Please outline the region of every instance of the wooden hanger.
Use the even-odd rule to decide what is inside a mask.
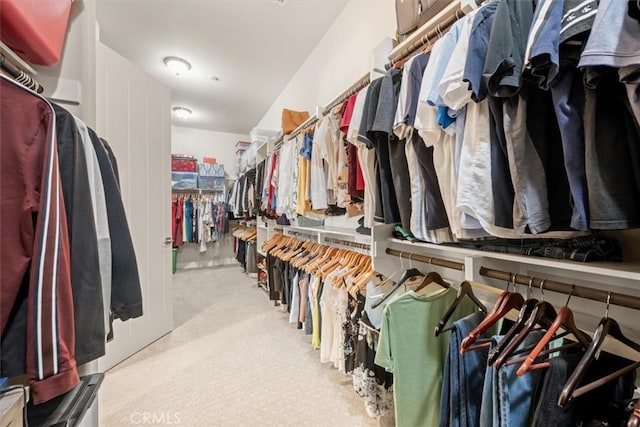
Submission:
[[[442,278],[438,272],[432,271],[427,274],[423,279],[421,283],[413,291],[417,292],[424,288],[430,284],[435,283],[439,285],[444,288],[450,288],[449,283],[445,282],[443,278]]]
[[[539,302],[536,298],[531,298],[532,294],[531,287],[535,278],[531,277],[528,287],[527,298],[519,312],[518,317],[516,321],[499,342],[488,354],[487,363],[492,366],[498,356],[506,347],[523,327],[535,307]]]
[[[566,331],[571,332],[581,345],[586,349],[591,342],[591,338],[576,326],[573,313],[569,308],[568,305],[574,290],[575,286],[572,286],[571,292],[568,297],[567,302],[564,306],[560,308],[555,319],[545,334],[524,361],[517,371],[517,375],[520,376],[531,370],[546,368],[550,366],[549,362],[534,363],[540,354],[545,348],[554,338],[558,329],[562,327]]]
[[[399,60],[394,63],[392,68],[397,69],[402,69],[407,61],[408,61],[408,58],[404,58]]]
[[[629,418],[627,425],[627,427],[640,427],[640,399],[635,401],[635,406],[633,411]]]
[[[357,257],[355,261],[355,265],[352,267],[353,268],[346,273],[345,272],[345,276],[354,278],[358,275],[357,274],[363,271],[367,268],[367,264],[371,261],[369,257],[365,257],[361,255],[356,253]]]
[[[372,303],[372,308],[377,308],[399,289],[399,288],[405,284],[405,282],[411,278],[416,277],[423,276],[423,274],[418,270],[414,268],[409,268],[411,269],[406,270],[401,277],[398,282],[394,285],[392,289],[388,291],[385,295],[373,304]],[[402,252],[401,254],[401,261],[402,259]]]
[[[515,278],[510,274],[511,281],[507,284],[507,290],[500,294],[494,307],[477,327],[472,330],[468,336],[462,340],[460,352],[463,354],[468,351],[487,347],[490,343],[483,343],[472,347],[473,343],[501,319],[507,315],[513,309],[520,309],[524,302],[524,298],[518,293],[512,293],[508,291],[509,284],[512,280],[515,288]]]
[[[338,257],[339,255],[339,249],[337,248],[328,248],[324,253],[324,254],[319,260],[317,264],[320,265],[324,265],[334,259],[334,257]]]
[[[553,306],[544,300],[543,285],[547,281],[543,279],[540,286],[542,296],[540,301],[536,304],[530,315],[525,321],[524,325],[518,333],[514,337],[510,343],[499,353],[493,365],[495,369],[500,369],[506,362],[511,355],[515,353],[518,347],[524,340],[529,333],[537,326],[547,329],[549,328],[557,316],[555,309]]]
[[[465,297],[468,297],[480,310],[486,314],[487,310],[483,303],[477,298],[473,292],[471,282],[465,281],[460,284],[456,298],[444,315],[435,328],[435,337],[440,336],[440,334],[447,331],[443,329],[459,305]]]
[[[600,322],[593,336],[593,339],[576,368],[567,381],[563,388],[558,401],[558,405],[562,407],[570,400],[578,397],[615,379],[627,373],[640,367],[640,362],[636,362],[629,365],[604,377],[577,388],[590,366],[601,350],[606,337],[611,337],[634,350],[640,352],[640,344],[637,343],[624,336],[618,323],[608,316],[611,293],[609,293],[607,300],[607,306],[605,316]]]

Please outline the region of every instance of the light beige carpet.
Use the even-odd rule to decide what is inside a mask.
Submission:
[[[161,425],[204,426],[373,426],[379,424],[366,416],[362,402],[352,389],[350,378],[319,362],[319,352],[311,348],[310,337],[287,322],[288,315],[279,310],[239,267],[180,271],[174,277],[175,313],[176,327],[173,332],[130,358],[107,373],[100,392],[100,426]]]

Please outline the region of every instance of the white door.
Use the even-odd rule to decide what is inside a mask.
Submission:
[[[99,371],[107,370],[172,330],[173,321],[172,300],[171,245],[165,243],[165,238],[171,236],[170,205],[171,102],[170,90],[155,80],[124,58],[101,43],[97,45],[97,132],[108,141],[118,160],[122,194],[136,253],[141,281],[143,302],[143,317],[123,322],[116,320],[114,324],[114,340],[107,345],[106,356],[99,361]]]

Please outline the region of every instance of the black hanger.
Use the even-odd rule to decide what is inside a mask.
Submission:
[[[636,351],[640,352],[640,344],[637,343],[624,336],[618,323],[613,319],[608,317],[610,298],[610,292],[607,299],[607,307],[605,316],[600,322],[594,334],[591,344],[588,348],[574,371],[565,384],[563,388],[558,401],[558,405],[562,407],[570,400],[578,397],[615,379],[630,371],[634,370],[640,367],[640,362],[633,363],[628,366],[590,383],[577,388],[578,385],[586,373],[589,367],[600,351],[606,336],[610,336]]]
[[[446,289],[450,288],[450,285],[446,282],[444,280],[437,272],[433,271],[427,274],[422,281],[418,287],[416,287],[414,291],[417,292],[432,283],[435,283]]]
[[[414,268],[410,268],[404,272],[402,276],[398,282],[394,285],[392,289],[387,292],[381,299],[372,304],[372,308],[377,308],[385,301],[410,278],[421,276],[424,275],[420,271]],[[402,261],[402,252],[400,257]],[[409,257],[410,261],[412,259]]]
[[[535,305],[529,317],[524,320],[524,324],[520,328],[511,341],[497,356],[493,365],[495,370],[501,368],[506,362],[511,355],[515,353],[518,347],[524,340],[529,333],[538,325],[544,328],[549,328],[557,316],[555,309],[552,305],[544,300],[543,286],[546,280],[543,279],[540,286],[542,296],[540,301]]]
[[[482,312],[486,314],[487,310],[483,303],[474,295],[472,285],[467,281],[463,281],[460,286],[456,298],[444,315],[435,328],[435,336],[437,337],[442,333],[451,329],[448,328],[444,330],[443,329],[465,296],[471,299],[478,307]]]

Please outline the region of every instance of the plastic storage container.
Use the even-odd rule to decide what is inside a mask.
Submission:
[[[28,62],[39,65],[49,66],[57,64],[60,60],[65,38],[68,21],[73,0],[0,0],[0,39],[22,58]]]
[[[71,390],[63,395],[46,402],[38,405],[34,405],[30,402],[27,408],[27,416],[30,426],[55,427],[99,427],[98,410],[97,399],[100,386],[104,378],[104,374],[99,373],[86,376],[80,378],[80,382]]]

